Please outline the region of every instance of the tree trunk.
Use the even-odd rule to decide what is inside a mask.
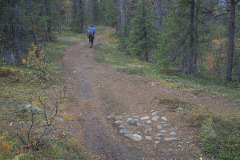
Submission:
[[[124,0],[119,0],[120,6],[119,4],[120,10],[120,25],[121,37],[123,40],[124,36],[124,27],[125,17],[124,4]]]
[[[36,53],[36,58],[39,58],[39,50],[37,38],[36,29],[34,20],[32,20],[33,31],[32,29],[33,33],[33,38],[34,44],[37,48]]]
[[[50,0],[47,4],[47,12],[46,12],[48,17],[49,17],[48,21],[47,22],[48,31],[49,37],[50,42],[52,40],[51,36],[52,28],[52,21],[50,20],[51,14],[50,12],[51,10]]]
[[[194,18],[196,17],[194,17],[195,1],[193,0],[191,0],[191,8],[190,23],[190,51],[189,66],[189,74],[194,75],[195,73],[195,68],[194,57],[195,53],[194,44],[195,41],[194,36]]]
[[[76,27],[77,15],[77,0],[73,0],[72,3],[73,3],[72,8],[72,14],[71,12],[72,19],[71,26],[72,26],[74,31],[76,31]]]
[[[145,41],[147,41],[148,41],[147,38],[147,30],[148,29],[144,28],[144,37]],[[145,51],[145,58],[147,62],[149,61],[148,54],[149,54],[148,51]],[[146,48],[144,49],[147,49],[149,47],[147,43],[148,42],[146,42],[145,46],[146,44]]]
[[[20,45],[20,41],[19,34],[17,30],[16,21],[15,8],[15,4],[13,0],[11,0],[9,1],[12,11],[11,16],[12,20],[11,23],[13,24],[11,24],[14,35],[14,44],[16,48],[17,52],[16,52],[17,54],[16,55],[18,64],[22,65],[23,63],[22,49]],[[15,65],[15,62],[14,63]]]
[[[231,7],[230,24],[229,39],[229,43],[228,60],[227,66],[226,81],[230,82],[231,80],[232,82],[232,73],[233,63],[234,47],[235,30],[235,10],[236,4],[235,0],[231,0]]]
[[[9,52],[5,52],[4,55],[6,59],[6,61],[8,65],[12,64],[15,65],[15,61],[13,52],[11,51],[7,51]]]
[[[94,2],[93,7],[93,11],[92,9],[93,13],[93,24],[95,25],[99,24],[96,22],[98,22],[97,17],[97,0],[93,0],[93,4]]]
[[[68,12],[66,6],[64,10],[65,12],[65,18],[64,25],[67,26],[68,26]]]
[[[32,30],[33,34],[33,38],[34,44],[37,48],[36,53],[36,58],[39,58],[39,51],[37,38],[36,29],[34,18],[31,16],[32,25],[33,29]],[[28,1],[30,14],[32,13],[32,7],[31,0]]]
[[[238,78],[238,83],[240,83],[240,54],[239,56],[239,65]]]
[[[82,0],[80,0],[79,4],[80,14],[80,18],[81,18],[80,22],[81,24],[80,25],[81,29],[81,33],[84,33],[84,29],[85,19],[84,20],[85,12],[84,14],[85,10],[84,12],[85,8],[84,1]]]
[[[153,12],[154,16],[157,16],[157,9],[156,0],[152,0],[151,2],[153,6]]]
[[[148,33],[146,25],[143,29],[144,33],[145,48],[145,49],[149,48],[148,43],[147,45],[148,40],[147,37]],[[146,10],[144,5],[143,4],[142,13],[143,13],[142,16],[144,20],[143,24],[145,25],[146,24],[145,20],[146,16]],[[147,62],[149,61],[148,55],[148,51],[145,51],[144,55],[145,54],[144,56]]]
[[[62,29],[61,24],[58,24],[58,33],[62,34],[60,33],[62,33]]]
[[[44,23],[45,29],[45,34],[47,43],[48,42],[50,41],[49,36],[47,22],[47,21],[46,19]],[[45,0],[42,0],[43,8],[43,12],[45,18],[46,16],[46,4]]]
[[[157,9],[158,23],[158,27],[161,28],[162,28],[162,0],[158,0],[157,3]]]
[[[23,63],[23,54],[22,49],[20,45],[20,40],[19,35],[17,31],[15,31],[15,45],[17,49],[17,61],[19,65],[22,65]]]

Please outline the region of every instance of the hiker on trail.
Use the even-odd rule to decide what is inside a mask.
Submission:
[[[89,39],[90,47],[90,49],[93,45],[93,43],[95,32],[95,28],[93,26],[89,26],[87,29],[87,35]]]

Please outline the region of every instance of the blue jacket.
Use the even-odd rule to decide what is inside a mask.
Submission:
[[[87,30],[87,34],[91,34],[95,34],[95,30],[97,30],[93,27],[88,27]],[[92,32],[93,32],[94,33],[92,33]]]

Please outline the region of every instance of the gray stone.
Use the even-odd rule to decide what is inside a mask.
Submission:
[[[122,120],[124,118],[121,116],[119,116],[114,119],[118,120]]]
[[[156,134],[157,137],[161,137],[165,135],[161,133],[156,133]]]
[[[135,125],[136,123],[132,118],[128,118],[126,122],[132,125]]]
[[[119,129],[120,128],[122,129],[126,127],[123,125],[119,125]]]
[[[159,129],[159,130],[163,128],[162,125],[157,125],[157,129]]]
[[[159,141],[154,141],[154,143],[159,144],[161,142]]]
[[[125,134],[129,132],[127,129],[122,129],[118,132]]]
[[[137,123],[136,122],[137,126],[142,126],[142,124],[138,122]]]
[[[145,136],[146,139],[151,141],[152,139],[152,137],[150,136]]]
[[[148,128],[147,130],[148,132],[152,132],[154,130],[152,128]]]
[[[134,121],[138,122],[140,120],[138,119],[134,119]]]
[[[124,121],[117,120],[119,121],[115,121],[115,124],[119,125],[120,124]]]
[[[162,137],[157,137],[158,140],[162,140]]]
[[[136,115],[134,116],[132,117],[134,118],[138,118],[140,117]]]
[[[171,133],[170,131],[170,135],[176,135],[176,132],[172,131]]]
[[[162,130],[159,132],[163,133],[167,133],[167,131],[166,130]]]
[[[168,123],[164,123],[164,126],[168,126],[169,124]]]
[[[157,116],[155,116],[151,119],[154,121],[158,121],[159,117]]]
[[[115,114],[114,113],[110,115],[106,118],[108,119],[113,118],[111,117]]]
[[[165,141],[178,141],[178,138],[174,137],[170,137],[172,138],[164,138]]]
[[[145,116],[140,118],[141,120],[145,120],[149,119],[149,116]]]
[[[165,117],[161,117],[162,120],[167,121],[167,118]]]
[[[123,135],[135,141],[139,141],[143,139],[142,138],[140,135],[136,134],[127,134],[129,133]]]
[[[149,120],[145,123],[149,124],[152,123],[152,122],[153,121]]]
[[[159,112],[160,111],[156,111],[152,112],[152,114],[153,116],[157,116]]]

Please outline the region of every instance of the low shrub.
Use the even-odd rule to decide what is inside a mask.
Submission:
[[[236,117],[226,118],[217,117],[209,116],[203,122],[201,130],[202,139],[201,142],[203,147],[203,151],[215,159],[219,159],[220,160],[225,159],[229,159],[236,160],[240,159],[240,119]]]

